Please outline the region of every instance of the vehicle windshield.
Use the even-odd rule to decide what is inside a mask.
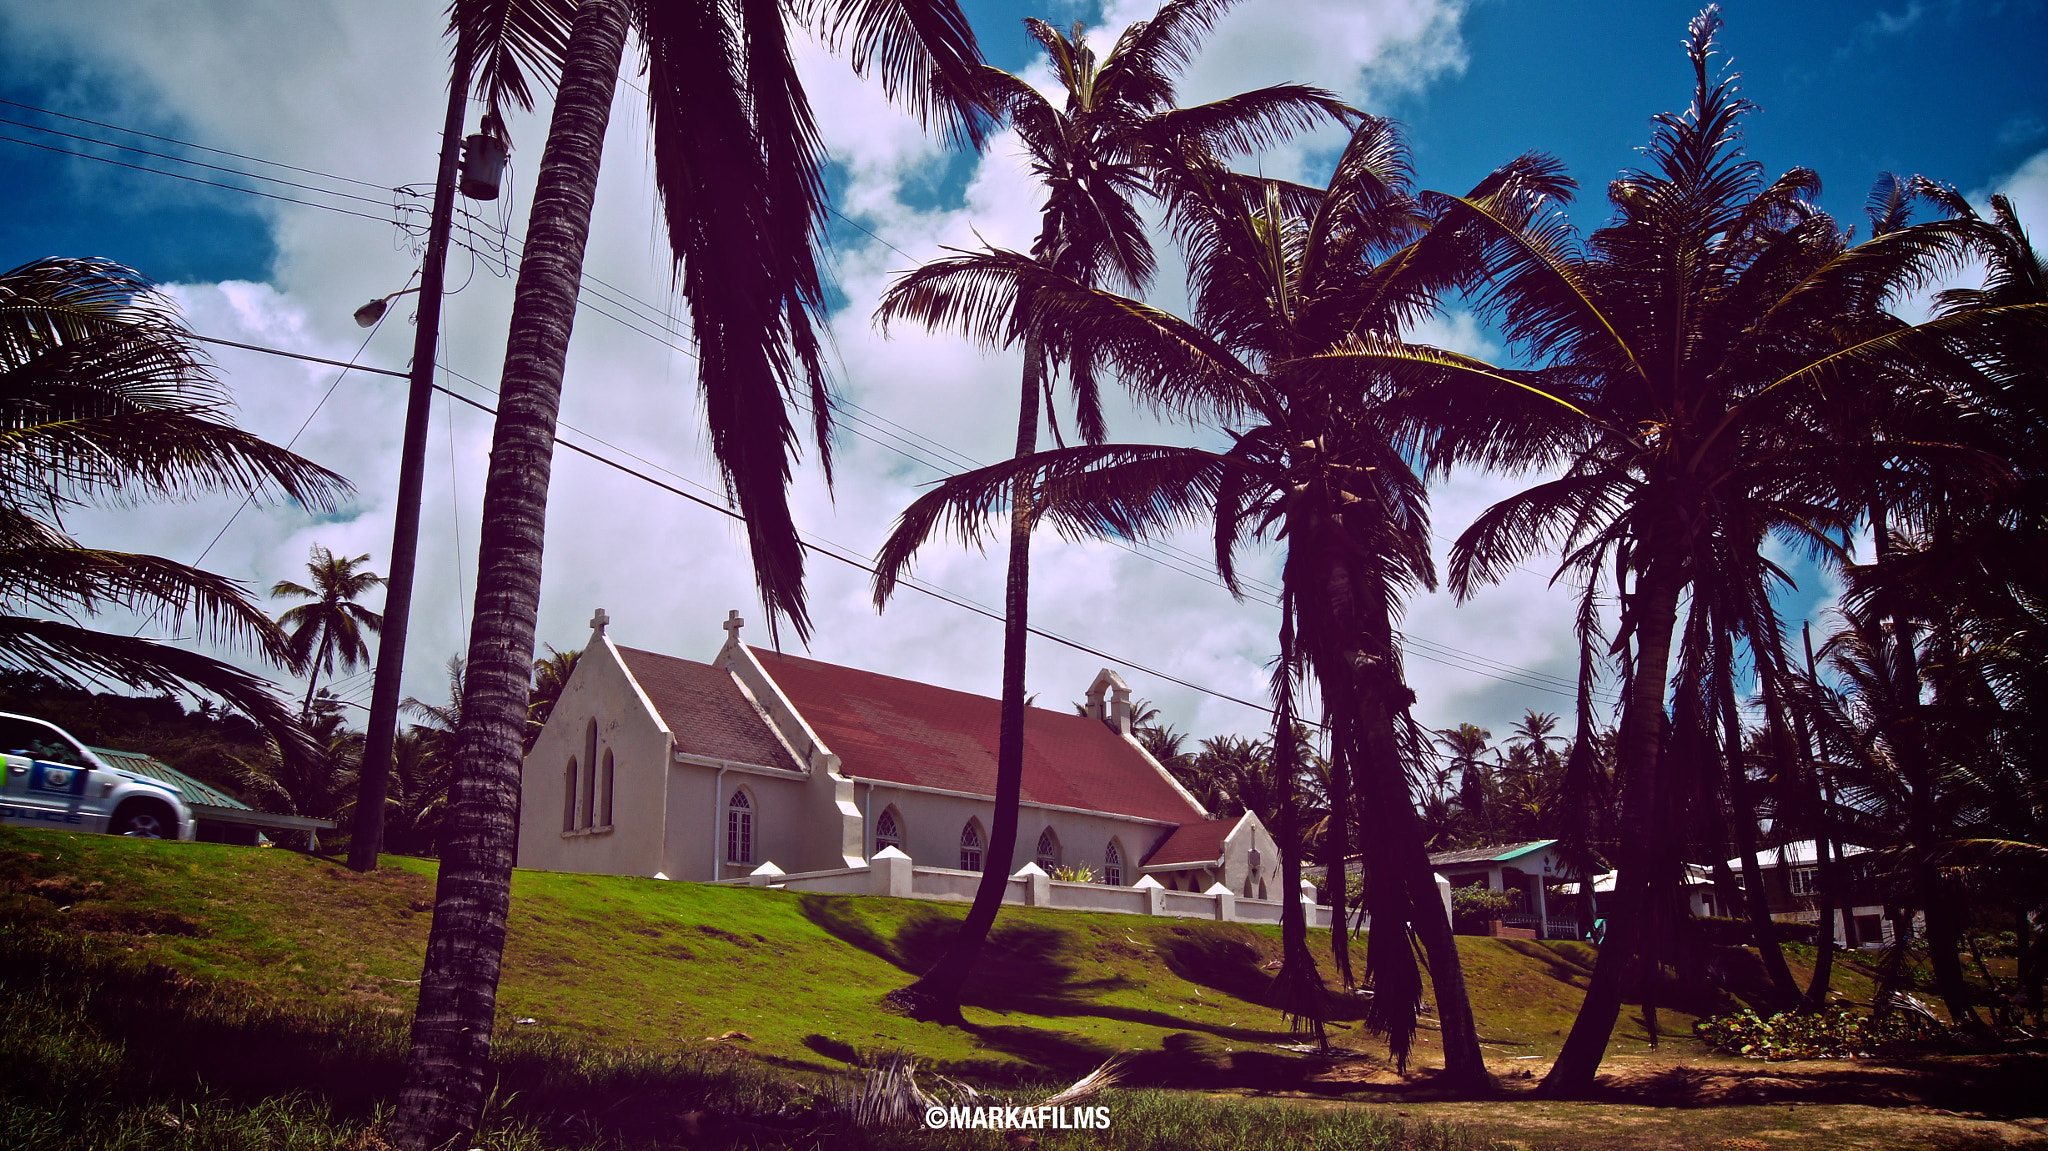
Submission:
[[[0,716],[0,750],[8,754],[28,756],[33,759],[89,769],[92,763],[79,748],[54,729],[42,724],[18,718]]]

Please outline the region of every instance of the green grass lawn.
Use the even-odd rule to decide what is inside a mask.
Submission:
[[[1852,1103],[1792,1112],[1778,1105],[1695,1106],[1683,1099],[1545,1105],[1518,1094],[1562,1044],[1595,955],[1581,944],[1459,939],[1486,1051],[1507,1090],[1494,1101],[1431,1103],[1426,1083],[1391,1075],[1377,1041],[1340,1015],[1332,1036],[1366,1058],[1330,1066],[1280,1049],[1297,1040],[1262,1003],[1279,937],[1271,927],[1006,908],[962,1029],[915,1023],[885,1008],[882,997],[938,955],[965,908],[958,905],[523,871],[517,874],[494,1060],[499,1103],[478,1146],[504,1151],[668,1142],[690,1112],[777,1116],[805,1134],[784,1145],[889,1148],[1011,1147],[991,1133],[861,1132],[815,1117],[816,1092],[842,1090],[852,1066],[880,1052],[908,1052],[928,1068],[1028,1100],[1116,1052],[1132,1053],[1130,1083],[1228,1091],[1226,1100],[1184,1091],[1121,1091],[1111,1098],[1124,1125],[1110,1134],[1050,1136],[1047,1142],[1102,1147],[1456,1149],[1511,1146],[1575,1151],[1593,1135],[1616,1146],[1920,1146],[1928,1137],[1955,1147],[2012,1135],[1996,1123],[1952,1132]],[[394,1095],[431,911],[432,862],[393,858],[371,876],[291,852],[0,829],[0,1146],[192,1148],[284,1146],[379,1151],[375,1117]],[[1681,1074],[1689,1060],[1743,1091],[1742,1075],[1791,1073],[1713,1056],[1689,1036],[1693,1014],[1738,1003],[1729,992],[1666,980],[1657,993],[1662,1048],[1648,1056],[1645,1009],[1632,1004],[1616,1027],[1612,1051],[1620,1078]],[[1751,953],[1720,954],[1715,974],[1737,993],[1763,978]],[[1851,956],[1835,981],[1851,999],[1868,999],[1870,969]],[[1949,1076],[1948,1112],[1968,1099],[1969,1074]],[[1437,1063],[1433,1032],[1423,1031],[1416,1064]],[[1803,980],[1810,951],[1788,956]]]
[[[737,1030],[747,1051],[784,1067],[832,1071],[861,1054],[900,1049],[956,1072],[997,1080],[1070,1072],[1119,1051],[1160,1051],[1171,1034],[1200,1051],[1279,1053],[1276,1045],[1298,1041],[1262,1001],[1279,948],[1277,927],[1006,907],[961,1030],[914,1022],[884,1008],[881,997],[937,957],[965,909],[959,905],[520,870],[514,876],[512,917],[500,1001],[500,1027],[614,1045],[677,1051]],[[388,856],[379,872],[361,876],[327,860],[281,851],[0,828],[0,883],[11,889],[6,914],[55,924],[199,978],[241,985],[285,1003],[409,1016],[431,914],[432,862]],[[1594,953],[1583,945],[1460,937],[1459,947],[1490,1057],[1554,1055],[1576,1010]],[[1688,1044],[1698,996],[1673,996],[1656,1021],[1666,1044]],[[1643,1050],[1649,1038],[1643,1010],[1631,1007],[1615,1027],[1616,1051]],[[1341,1005],[1333,1038],[1365,1053],[1380,1049],[1348,1021]],[[1420,1062],[1434,1061],[1432,1035],[1425,1031]]]

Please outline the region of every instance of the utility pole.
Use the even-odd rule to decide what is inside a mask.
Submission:
[[[375,870],[383,836],[385,802],[392,759],[417,554],[425,454],[457,170],[474,50],[469,38],[458,33],[421,282],[394,529],[381,634],[348,865],[357,872]]]

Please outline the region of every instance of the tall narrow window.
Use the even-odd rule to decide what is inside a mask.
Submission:
[[[1116,843],[1112,841],[1105,846],[1103,882],[1107,885],[1116,886],[1123,886],[1123,875],[1121,854]]]
[[[600,779],[601,789],[601,797],[599,803],[599,825],[610,827],[613,821],[615,769],[613,752],[608,748],[603,755]]]
[[[883,811],[876,821],[874,833],[874,849],[877,853],[885,848],[892,847],[903,850],[903,835],[894,809],[890,808]]]
[[[598,763],[597,758],[597,722],[592,718],[586,723],[585,744],[582,778],[580,782],[578,826],[587,828],[594,823],[594,806]]]
[[[971,820],[963,827],[960,837],[960,870],[980,872],[983,866],[982,838],[977,824]]]
[[[578,769],[578,760],[572,756],[567,762],[564,779],[563,832],[573,831],[576,826],[575,819],[577,807]]]
[[[727,863],[751,863],[754,832],[754,812],[748,794],[742,789],[734,791],[728,803],[727,844]]]
[[[1058,838],[1049,826],[1042,833],[1037,842],[1035,860],[1041,870],[1050,873],[1060,866],[1060,850]]]

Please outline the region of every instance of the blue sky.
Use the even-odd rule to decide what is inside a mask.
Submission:
[[[1815,168],[1824,180],[1823,203],[1842,219],[1858,218],[1865,193],[1881,171],[1927,174],[1970,191],[1987,187],[2048,145],[2048,7],[2036,0],[1984,4],[1818,0],[1798,4],[1730,2],[1722,42],[1758,112],[1749,122],[1750,152],[1774,173],[1795,165]],[[1423,182],[1460,191],[1513,154],[1536,149],[1560,156],[1583,187],[1576,221],[1591,228],[1605,219],[1604,184],[1632,162],[1656,112],[1684,107],[1689,81],[1679,44],[1695,5],[1634,0],[1479,0],[1462,15],[1463,69],[1369,107],[1407,123]],[[263,219],[241,196],[0,141],[9,177],[0,191],[0,262],[10,266],[42,254],[90,252],[129,262],[166,281],[267,278],[275,251]],[[0,38],[0,97],[189,139],[191,127],[138,106],[119,84]],[[965,4],[991,62],[1016,71],[1035,63],[1037,48],[1022,32],[1021,19],[1034,14],[1063,27],[1074,19],[1100,19],[1100,6],[971,1]],[[0,123],[0,133],[70,147],[63,141]],[[1338,85],[1342,79],[1301,75],[1301,82]],[[0,119],[23,119],[22,110],[0,106]]]
[[[1183,89],[1192,100],[1286,79],[1319,84],[1407,124],[1424,184],[1457,191],[1523,150],[1554,152],[1583,184],[1577,223],[1603,223],[1605,182],[1633,163],[1657,112],[1683,109],[1691,84],[1680,41],[1696,8],[1684,3],[1419,0],[1245,0],[1218,28]],[[444,64],[436,6],[409,0],[195,0],[173,7],[124,0],[0,0],[0,98],[391,186],[430,178]],[[1758,111],[1747,121],[1749,150],[1772,174],[1798,164],[1819,170],[1827,208],[1852,222],[1879,172],[1924,173],[1976,194],[2025,183],[2048,206],[2048,76],[2039,64],[2048,17],[2043,3],[1887,3],[1729,4],[1721,44]],[[842,209],[882,239],[834,222],[837,360],[845,395],[875,419],[843,436],[833,492],[808,471],[798,481],[799,519],[820,537],[867,553],[932,470],[884,441],[893,425],[984,462],[1007,452],[1016,367],[946,337],[873,333],[866,316],[888,276],[950,244],[1028,244],[1035,209],[1013,152],[949,157],[826,62],[807,60]],[[0,268],[48,254],[112,256],[176,286],[196,327],[215,335],[402,368],[410,335],[400,308],[369,339],[347,319],[355,305],[405,284],[415,259],[375,190],[348,185],[368,219],[320,212],[0,141]],[[621,642],[702,658],[716,648],[725,607],[758,618],[736,531],[574,458],[558,458],[540,638],[562,649],[581,645],[593,606],[606,605]],[[355,478],[359,502],[321,523],[280,508],[240,515],[205,562],[256,587],[301,575],[308,544],[384,556],[401,388],[225,351],[218,358],[247,425]],[[1033,617],[1049,628],[1239,697],[1259,697],[1272,636],[1270,607],[1234,604],[1197,571],[1206,545],[1194,538],[1178,570],[1104,546],[1041,541]],[[1503,733],[1525,706],[1563,711],[1570,699],[1528,687],[1532,676],[1571,676],[1567,605],[1534,568],[1468,605],[1418,599],[1406,627],[1450,655],[1410,658],[1426,724],[1474,720]],[[601,310],[578,320],[564,413],[571,424],[699,484],[713,481],[695,419],[688,361]],[[911,599],[876,617],[859,575],[822,566],[813,577],[818,657],[993,694],[995,625]],[[438,698],[441,660],[461,646],[488,421],[453,406],[436,414],[409,693]],[[592,245],[592,273],[660,313],[668,290],[631,92],[614,118]],[[1117,25],[1151,11],[1148,0],[1031,4],[968,2],[990,60],[1015,71],[1037,65],[1021,17]],[[462,266],[469,288],[450,301],[447,363],[488,390],[501,358],[509,283]],[[81,517],[94,541],[193,560],[235,509],[206,505]],[[1184,732],[1257,731],[1257,713],[1133,675]],[[959,549],[930,552],[919,573],[981,603],[1000,603],[1000,563]],[[1079,695],[1101,661],[1049,645],[1034,648],[1031,688],[1052,702]],[[1438,531],[1452,536],[1512,481],[1460,476],[1434,492]],[[520,232],[544,120],[516,120],[511,231]],[[1486,352],[1487,334],[1454,315],[1428,338]],[[1314,147],[1268,158],[1265,170],[1316,178]],[[1136,412],[1111,413],[1120,435],[1163,435]],[[0,104],[0,118],[108,136]],[[76,144],[4,123],[0,135]],[[1796,610],[1827,593],[1809,580]]]

